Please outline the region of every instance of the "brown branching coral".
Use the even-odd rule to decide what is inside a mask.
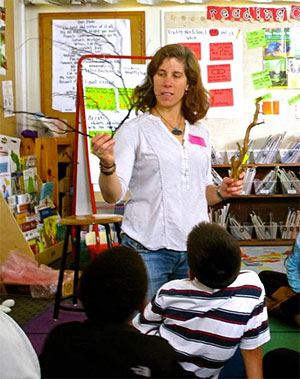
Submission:
[[[255,106],[255,111],[254,115],[253,120],[249,125],[246,130],[245,136],[243,142],[243,146],[241,147],[239,143],[237,143],[239,152],[239,156],[237,159],[234,155],[231,159],[231,178],[234,178],[234,180],[238,180],[239,179],[239,175],[243,172],[243,163],[248,150],[250,131],[254,126],[264,123],[263,122],[257,122],[258,118],[259,110],[260,106],[260,102],[262,99],[262,97],[258,97],[255,102],[256,108]]]

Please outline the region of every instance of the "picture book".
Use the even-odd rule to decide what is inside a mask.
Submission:
[[[23,172],[16,172],[11,174],[11,181],[12,193],[13,195],[17,195],[24,194],[25,192],[24,181]]]
[[[52,200],[53,193],[54,187],[54,182],[45,182],[47,183],[43,183],[41,188],[40,195],[40,202],[42,202],[48,198],[48,200]]]
[[[57,234],[57,218],[55,215],[45,218],[43,221],[44,224],[45,238],[48,246],[54,245],[58,243]]]
[[[36,177],[37,172],[37,168],[36,167],[33,167],[23,170],[25,192],[30,193],[37,192],[38,188]]]
[[[5,200],[8,201],[8,198],[12,195],[11,184],[11,175],[8,173],[0,173],[0,183],[1,193]]]

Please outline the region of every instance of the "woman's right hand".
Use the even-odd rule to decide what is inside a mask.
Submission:
[[[114,163],[114,149],[115,141],[111,136],[110,134],[100,133],[94,136],[91,141],[92,147],[92,153],[98,157],[101,161],[103,165],[109,167],[113,165]]]

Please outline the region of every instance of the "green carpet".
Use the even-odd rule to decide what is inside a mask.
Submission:
[[[267,352],[277,348],[281,348],[283,347],[291,349],[300,352],[300,331],[299,327],[295,326],[290,326],[272,317],[269,317],[269,322],[271,334],[271,340],[267,343],[263,345],[263,354],[267,353]]]

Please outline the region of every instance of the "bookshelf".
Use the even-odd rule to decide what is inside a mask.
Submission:
[[[70,192],[73,182],[72,183],[73,169],[73,150],[72,145],[73,143],[71,137],[64,137],[62,138],[22,138],[20,151],[22,156],[33,155],[37,155],[37,169],[40,177],[43,182],[54,182],[53,201],[60,215],[64,217],[72,214],[72,200]]]
[[[251,222],[250,213],[253,211],[261,217],[263,221],[267,222],[271,213],[273,217],[273,220],[279,223],[285,221],[288,213],[289,208],[300,210],[300,194],[283,194],[279,181],[277,181],[276,186],[275,193],[271,195],[256,195],[253,184],[249,195],[244,195],[229,199],[227,203],[230,203],[229,214],[233,216],[241,223],[246,223]],[[288,163],[284,164],[280,163],[274,163],[270,164],[248,164],[244,165],[245,168],[250,167],[256,167],[256,174],[255,179],[262,179],[268,172],[276,167],[284,168],[287,170],[292,170],[299,178],[300,167],[299,163]],[[294,239],[282,239],[281,237],[280,230],[277,230],[277,239],[257,239],[255,233],[252,239],[248,240],[239,240],[240,245],[291,245],[294,243]],[[225,164],[221,165],[211,165],[218,172],[221,177],[228,176],[229,164]],[[217,209],[225,205],[222,203],[214,207],[213,210]]]

